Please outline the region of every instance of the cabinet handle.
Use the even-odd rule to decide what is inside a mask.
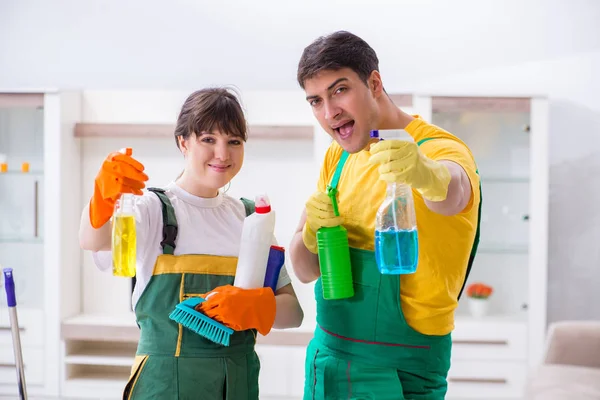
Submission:
[[[8,331],[7,332],[11,331],[11,327],[6,327],[0,326],[0,332],[4,331]],[[19,327],[19,330],[22,332],[26,331],[25,330],[25,328],[21,327]]]
[[[508,380],[501,378],[449,378],[447,379],[451,382],[460,383],[471,383],[492,384],[507,384]]]
[[[490,341],[482,340],[453,340],[453,344],[468,345],[493,345],[504,346],[508,345],[508,342],[504,340],[488,340]]]
[[[16,363],[0,363],[0,368],[17,368]],[[26,369],[26,367],[27,366],[23,365],[23,369]]]

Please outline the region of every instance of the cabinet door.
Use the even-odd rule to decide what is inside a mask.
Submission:
[[[43,258],[44,252],[42,232],[43,232],[44,208],[42,203],[44,187],[43,174],[43,138],[44,112],[41,107],[31,106],[6,106],[0,109],[0,266],[13,268],[14,273],[17,302],[20,307],[41,309],[43,300],[43,286],[44,277]],[[6,296],[0,296],[0,306],[6,305]]]
[[[431,102],[433,123],[454,134],[466,143],[474,156],[480,176],[483,198],[482,205],[480,243],[470,277],[471,282],[482,281],[494,287],[495,292],[491,299],[491,313],[516,316],[522,313],[528,298],[529,207],[530,195],[530,100],[526,98],[500,98],[432,97]]]

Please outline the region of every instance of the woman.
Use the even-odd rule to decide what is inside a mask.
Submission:
[[[240,104],[233,94],[221,87],[199,90],[189,96],[182,107],[175,130],[175,140],[185,159],[185,169],[181,175],[164,189],[141,192],[147,180],[143,165],[127,154],[113,153],[105,160],[96,178],[93,196],[83,212],[80,230],[80,244],[83,249],[93,251],[96,265],[102,269],[111,269],[111,218],[116,200],[123,192],[136,194],[137,263],[136,282],[132,301],[141,334],[131,378],[124,391],[125,399],[258,399],[259,360],[254,350],[257,331],[266,336],[272,327],[279,329],[297,327],[302,323],[303,313],[284,266],[279,277],[276,294],[269,288],[246,290],[232,287],[244,218],[253,211],[253,205],[218,191],[232,180],[242,167],[247,130],[247,124]],[[225,347],[214,343],[170,320],[169,315],[176,305],[187,297],[203,295],[211,291],[216,292],[204,303],[207,315],[235,329],[230,346]]]

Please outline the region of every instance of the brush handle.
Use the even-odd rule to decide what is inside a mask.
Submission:
[[[16,307],[15,285],[13,277],[12,268],[6,268],[2,271],[4,271],[5,283],[5,287],[7,299],[8,307]]]

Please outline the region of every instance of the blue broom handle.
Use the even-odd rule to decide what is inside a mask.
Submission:
[[[4,268],[5,285],[8,307],[16,307],[16,303],[15,286],[12,272],[12,268]]]
[[[18,320],[16,308],[16,302],[15,287],[12,269],[10,268],[3,269],[5,286],[9,311],[14,351],[15,361],[17,369],[17,374],[19,394],[21,400],[27,400],[27,395],[24,370],[24,365],[21,346]]]

